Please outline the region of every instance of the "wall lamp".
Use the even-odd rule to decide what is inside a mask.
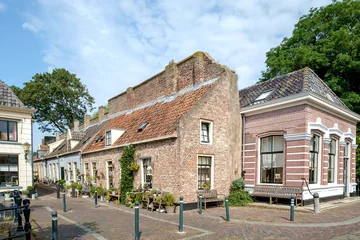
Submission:
[[[30,151],[30,144],[27,142],[26,141],[23,145],[23,147],[25,155],[25,160],[29,160],[28,156]]]

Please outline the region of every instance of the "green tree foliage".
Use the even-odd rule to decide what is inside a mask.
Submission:
[[[347,0],[342,2],[336,1],[327,6],[319,8],[312,8],[308,14],[303,16],[295,26],[293,34],[290,38],[285,38],[280,45],[272,49],[266,53],[266,62],[267,70],[262,72],[261,82],[277,76],[300,69],[307,66],[313,69],[319,77],[325,81],[328,85],[342,100],[349,108],[360,114],[360,5],[360,1],[353,1]]]
[[[43,132],[57,132],[55,131],[65,132],[67,128],[72,128],[74,119],[83,119],[83,118],[87,111],[91,111],[93,108],[94,98],[89,93],[87,87],[80,82],[80,78],[64,69],[55,69],[50,73],[48,72],[35,74],[30,82],[25,82],[23,88],[12,86],[11,87],[14,92],[26,106],[36,109],[34,117],[40,126],[39,129]]]
[[[359,114],[360,114],[360,14],[360,1],[344,0],[346,1],[333,1],[333,3],[324,7],[311,9],[309,14],[303,16],[296,25],[291,38],[284,38],[281,44],[266,53],[266,71],[262,71],[262,77],[259,81],[265,81],[274,77],[303,68],[307,66],[314,70],[317,75],[333,90],[350,109]],[[360,179],[360,155],[357,153],[357,178]],[[357,135],[360,134],[359,126],[357,130]]]
[[[133,184],[134,180],[133,171],[130,170],[129,167],[134,161],[135,149],[132,144],[124,147],[122,155],[120,160],[121,172],[120,185],[121,199],[121,203],[125,203],[126,195],[127,192],[131,192],[133,188]]]

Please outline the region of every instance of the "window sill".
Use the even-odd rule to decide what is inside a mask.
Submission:
[[[22,145],[22,143],[15,141],[6,141],[0,140],[0,144],[7,144],[18,145]]]
[[[206,143],[208,142],[200,142],[200,144],[205,145],[212,145],[212,142]]]

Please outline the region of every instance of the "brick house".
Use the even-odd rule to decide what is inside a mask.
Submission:
[[[303,200],[312,199],[304,180],[308,181],[311,192],[318,192],[321,198],[341,196],[348,196],[356,190],[356,170],[355,166],[356,142],[356,123],[360,121],[360,116],[347,108],[344,104],[311,69],[305,68],[246,88],[239,91],[242,120],[242,133],[243,137],[242,148],[242,162],[246,187],[252,194],[255,185],[303,186]]]
[[[29,186],[33,185],[33,178],[31,146],[32,142],[32,114],[36,111],[25,107],[22,103],[10,88],[2,81],[0,81],[0,163],[0,190],[2,187],[4,191],[8,191],[12,189],[5,186],[19,186],[25,189]],[[29,149],[23,148],[27,145]]]
[[[161,72],[139,84],[108,100],[109,111],[106,117],[106,123],[84,149],[82,153],[82,164],[84,173],[96,177],[97,184],[107,188],[119,186],[120,167],[119,162],[124,146],[132,143],[135,147],[136,160],[141,167],[135,174],[134,187],[142,186],[146,183],[153,187],[174,193],[178,197],[182,194],[186,202],[196,202],[196,192],[204,182],[209,182],[212,188],[217,189],[220,193],[227,194],[231,181],[241,176],[240,161],[241,122],[238,97],[237,76],[233,71],[215,62],[208,54],[201,52],[196,53],[178,63],[172,62]],[[103,113],[99,113],[99,122],[105,121]]]

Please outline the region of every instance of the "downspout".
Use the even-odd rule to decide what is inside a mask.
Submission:
[[[242,178],[244,178],[246,171],[244,169],[244,165],[245,149],[245,125],[246,123],[244,114],[241,114],[242,120],[242,151],[241,155],[242,171]]]
[[[33,123],[32,119],[30,119],[31,123],[31,158],[30,156],[31,164],[31,176],[32,180],[31,181],[33,187],[34,185],[34,177],[33,173],[34,175],[33,162],[34,158],[33,157]]]

